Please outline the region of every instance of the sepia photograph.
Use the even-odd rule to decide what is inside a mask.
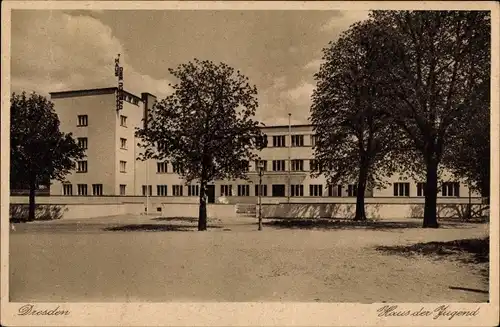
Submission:
[[[367,305],[357,312],[358,325],[399,325],[418,316],[419,324],[494,325],[498,320],[498,57],[498,4],[484,1],[483,6],[426,8],[423,2],[413,1],[413,7],[391,8],[389,2],[345,3],[291,2],[286,4],[231,2],[151,3],[141,6],[140,2],[48,2],[47,6],[12,1],[2,4],[2,49],[2,325],[44,325],[44,318],[53,325],[93,325],[82,308],[116,304],[170,305],[213,304],[286,306],[305,305],[343,315],[346,311],[337,305]],[[186,325],[223,324],[296,325],[305,321],[283,314],[274,320],[203,320],[209,310],[192,308],[199,320]],[[120,325],[138,325],[133,307]],[[142,320],[145,325],[161,325],[167,322]],[[310,325],[326,325],[325,320],[309,320]],[[113,323],[100,316],[98,325]]]

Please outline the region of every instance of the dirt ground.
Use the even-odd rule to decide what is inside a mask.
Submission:
[[[187,219],[171,220],[153,218],[117,217],[83,222],[67,221],[13,225],[10,235],[10,301],[77,302],[105,302],[254,301],[349,302],[371,303],[376,302],[486,302],[488,298],[487,264],[461,260],[457,255],[428,256],[424,255],[406,256],[380,250],[381,247],[407,246],[421,242],[444,241],[486,237],[489,226],[485,224],[445,224],[439,229],[422,229],[411,224],[389,224],[372,227],[335,226],[331,228],[291,227],[265,224],[263,231],[257,233],[254,221],[236,222],[211,221],[212,228],[206,232],[195,232],[196,221]]]

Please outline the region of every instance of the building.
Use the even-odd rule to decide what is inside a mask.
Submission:
[[[141,150],[137,145],[138,141],[134,135],[135,129],[143,124],[143,118],[156,100],[154,94],[142,93],[140,97],[124,90],[122,110],[117,110],[117,101],[118,87],[107,88],[58,92],[51,93],[51,100],[59,117],[61,131],[70,132],[87,150],[87,159],[78,162],[77,171],[67,176],[67,181],[63,183],[54,181],[51,187],[51,195],[84,196],[143,196],[154,198],[169,198],[169,202],[182,203],[198,203],[199,185],[186,185],[177,173],[177,168],[167,162],[145,161],[136,160]],[[356,185],[340,185],[328,186],[325,177],[314,178],[310,177],[310,171],[314,161],[312,147],[314,143],[312,125],[284,126],[271,126],[263,128],[268,138],[268,146],[259,153],[265,164],[262,180],[262,196],[265,203],[301,202],[312,202],[316,203],[340,201],[344,198],[354,198],[356,194]],[[249,165],[248,180],[224,181],[216,181],[208,186],[208,203],[245,203],[252,204],[257,202],[259,178],[255,162]],[[366,195],[370,198],[386,199],[391,198],[423,198],[423,181],[400,180],[399,175],[389,177],[390,186],[381,190],[369,190]],[[453,180],[445,180],[439,197],[467,199],[470,195],[466,185]],[[479,195],[472,193],[473,198]]]

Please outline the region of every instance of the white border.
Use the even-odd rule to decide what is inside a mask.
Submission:
[[[337,325],[350,326],[366,326],[370,325],[385,326],[491,326],[498,325],[499,317],[498,269],[499,185],[499,59],[499,4],[495,2],[338,2],[169,2],[132,1],[114,2],[66,1],[3,1],[2,6],[2,66],[1,153],[1,252],[1,324],[12,326],[60,326],[118,326],[141,326],[145,325],[158,326],[197,326],[201,325],[220,326],[274,326],[279,325],[302,326],[310,325],[323,326]],[[234,9],[245,10],[307,10],[425,9],[446,10],[458,9],[477,10],[492,10],[492,42],[491,135],[491,162],[490,277],[490,303],[485,304],[447,303],[454,310],[479,310],[480,314],[475,317],[456,317],[451,320],[437,320],[427,317],[400,317],[378,318],[376,310],[384,304],[316,303],[163,303],[159,304],[137,303],[36,303],[37,307],[50,309],[57,306],[72,313],[68,316],[18,316],[17,312],[22,303],[8,303],[8,246],[9,224],[8,220],[9,186],[8,178],[9,166],[10,59],[10,14],[11,9],[118,9],[141,10],[148,9],[163,10],[167,9],[226,10]],[[432,309],[442,304],[399,304],[399,308],[408,310]]]

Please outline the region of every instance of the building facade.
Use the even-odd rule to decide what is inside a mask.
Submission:
[[[51,195],[84,196],[140,196],[169,198],[169,202],[178,203],[197,203],[199,199],[199,185],[195,184],[187,185],[178,174],[178,168],[167,162],[159,162],[154,160],[142,161],[136,159],[142,150],[138,145],[139,140],[135,138],[135,129],[145,124],[143,119],[156,100],[155,96],[145,92],[138,96],[123,90],[123,104],[121,109],[117,110],[117,87],[99,89],[58,92],[51,93],[51,100],[59,117],[61,131],[70,132],[86,149],[87,157],[78,163],[77,170],[66,177],[66,182],[53,181],[50,190]],[[268,137],[268,146],[259,152],[259,157],[263,160],[264,168],[260,178],[256,162],[249,163],[248,180],[216,181],[208,185],[208,203],[256,203],[261,178],[262,198],[267,202],[333,202],[356,196],[356,185],[328,185],[325,177],[311,178],[310,173],[315,163],[313,153],[314,138],[312,125],[264,126],[263,131]],[[368,190],[366,196],[370,198],[424,198],[424,186],[423,181],[406,180],[395,174],[388,177],[389,186],[383,189]],[[477,193],[470,193],[465,183],[443,177],[443,187],[438,197],[458,198],[479,197]]]

